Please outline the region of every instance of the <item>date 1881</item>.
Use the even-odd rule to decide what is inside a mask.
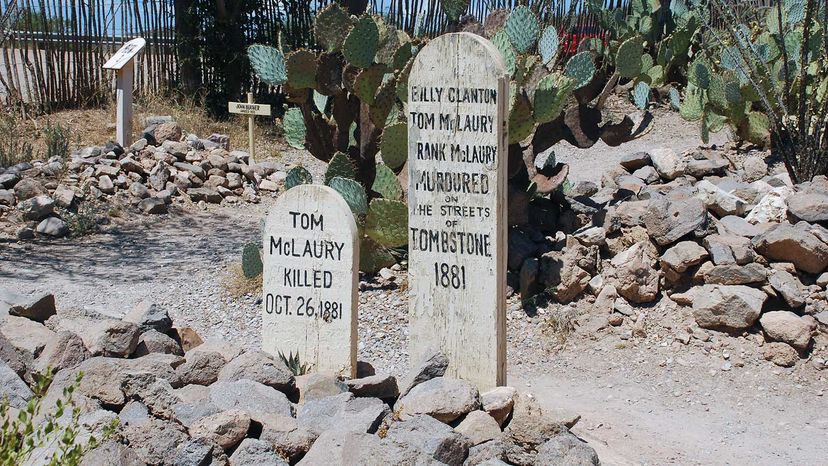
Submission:
[[[451,265],[446,263],[434,263],[435,285],[445,288],[462,289],[466,288],[466,266]]]

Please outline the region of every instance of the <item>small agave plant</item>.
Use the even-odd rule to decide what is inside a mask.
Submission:
[[[288,356],[285,356],[283,352],[279,351],[278,355],[281,361],[284,363],[294,376],[299,376],[307,374],[311,368],[307,363],[301,363],[298,352],[295,354],[291,351]]]
[[[407,161],[407,128],[403,107],[407,97],[407,79],[413,59],[421,44],[379,17],[367,15],[352,16],[335,2],[320,10],[315,20],[314,31],[322,50],[318,52],[300,48],[286,53],[275,47],[256,44],[247,49],[255,73],[261,81],[274,86],[280,86],[293,106],[285,112],[283,123],[286,141],[295,148],[305,148],[316,158],[329,164],[324,182],[343,196],[355,216],[361,232],[360,269],[370,274],[395,263],[395,249],[407,245],[408,217],[404,189],[398,178]],[[287,188],[314,182],[311,174],[301,166],[289,171],[285,184]],[[382,161],[377,163],[378,153]]]

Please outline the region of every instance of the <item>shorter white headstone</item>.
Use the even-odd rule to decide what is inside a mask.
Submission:
[[[302,362],[310,365],[313,372],[334,373],[349,377],[356,377],[358,259],[359,247],[356,223],[348,205],[334,189],[320,185],[300,185],[288,190],[279,197],[267,217],[264,233],[263,254],[263,315],[262,329],[263,349],[272,355],[298,353]]]
[[[116,70],[116,105],[117,109],[116,122],[116,141],[123,147],[128,147],[132,141],[132,119],[133,111],[132,104],[134,59],[147,43],[144,38],[135,38],[126,43],[103,65],[104,69]]]

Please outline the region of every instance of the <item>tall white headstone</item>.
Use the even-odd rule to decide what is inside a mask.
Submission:
[[[126,43],[103,65],[104,69],[116,70],[116,106],[117,110],[116,121],[116,141],[123,147],[128,147],[132,141],[132,122],[133,108],[132,101],[134,64],[135,58],[147,42],[142,38],[135,38]]]
[[[279,197],[267,217],[264,233],[263,254],[263,316],[262,331],[263,349],[272,355],[298,353],[301,361],[309,364],[312,371],[339,374],[349,377],[356,377],[358,260],[359,250],[356,222],[347,204],[338,193],[329,187],[318,185],[300,185],[288,190]]]
[[[408,82],[409,206],[410,356],[416,362],[429,348],[438,347],[450,358],[449,374],[471,381],[483,390],[506,382],[506,355],[505,322],[507,124],[509,80],[501,55],[491,42],[470,32],[442,35],[431,41],[416,57]]]

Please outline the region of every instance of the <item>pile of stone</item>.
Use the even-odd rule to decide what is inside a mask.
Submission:
[[[639,313],[633,306],[652,302],[667,296],[680,305],[691,306],[697,327],[733,333],[755,332],[764,338],[764,357],[781,366],[791,366],[811,351],[815,334],[828,332],[828,230],[823,226],[828,220],[828,178],[822,176],[795,186],[783,169],[769,175],[764,159],[756,155],[732,161],[715,149],[698,149],[679,155],[668,148],[630,154],[604,175],[600,189],[595,183],[579,182],[567,193],[561,212],[536,207],[537,219],[557,218],[547,231],[531,225],[515,227],[510,233],[509,265],[524,297],[544,287],[561,302],[568,303],[590,293],[595,296],[594,308],[607,313],[610,325],[635,324]]]
[[[18,238],[27,239],[37,234],[48,236],[65,236],[69,231],[58,209],[76,210],[80,203],[90,200],[120,201],[124,204],[133,205],[144,214],[164,214],[172,202],[217,203],[259,202],[260,192],[276,192],[287,175],[271,162],[250,163],[249,153],[242,151],[228,151],[228,136],[215,134],[204,140],[193,134],[183,136],[181,127],[169,117],[151,117],[140,139],[127,148],[111,142],[102,147],[87,147],[73,153],[69,162],[55,157],[47,162],[22,163],[0,170],[0,213],[16,210],[27,224],[18,231]]]
[[[56,312],[54,296],[47,294],[22,296],[0,291],[0,310],[8,312],[0,321],[0,396],[8,397],[14,415],[34,396],[31,389],[35,374],[51,366],[57,373],[43,400],[44,410],[38,420],[50,411],[79,371],[84,373],[72,402],[81,410],[79,443],[94,435],[100,439],[105,427],[119,423],[115,435],[87,454],[82,464],[177,465],[288,465],[441,464],[598,465],[596,451],[568,431],[578,417],[557,420],[545,415],[531,396],[518,394],[513,388],[499,387],[481,394],[468,382],[444,376],[449,362],[440,352],[433,352],[400,383],[392,376],[377,374],[369,364],[360,363],[358,379],[345,380],[321,374],[294,376],[280,359],[260,351],[246,351],[222,340],[202,340],[192,329],[175,327],[166,311],[153,304],[141,303],[119,320],[84,313]],[[35,450],[32,463],[51,456],[53,445]]]

